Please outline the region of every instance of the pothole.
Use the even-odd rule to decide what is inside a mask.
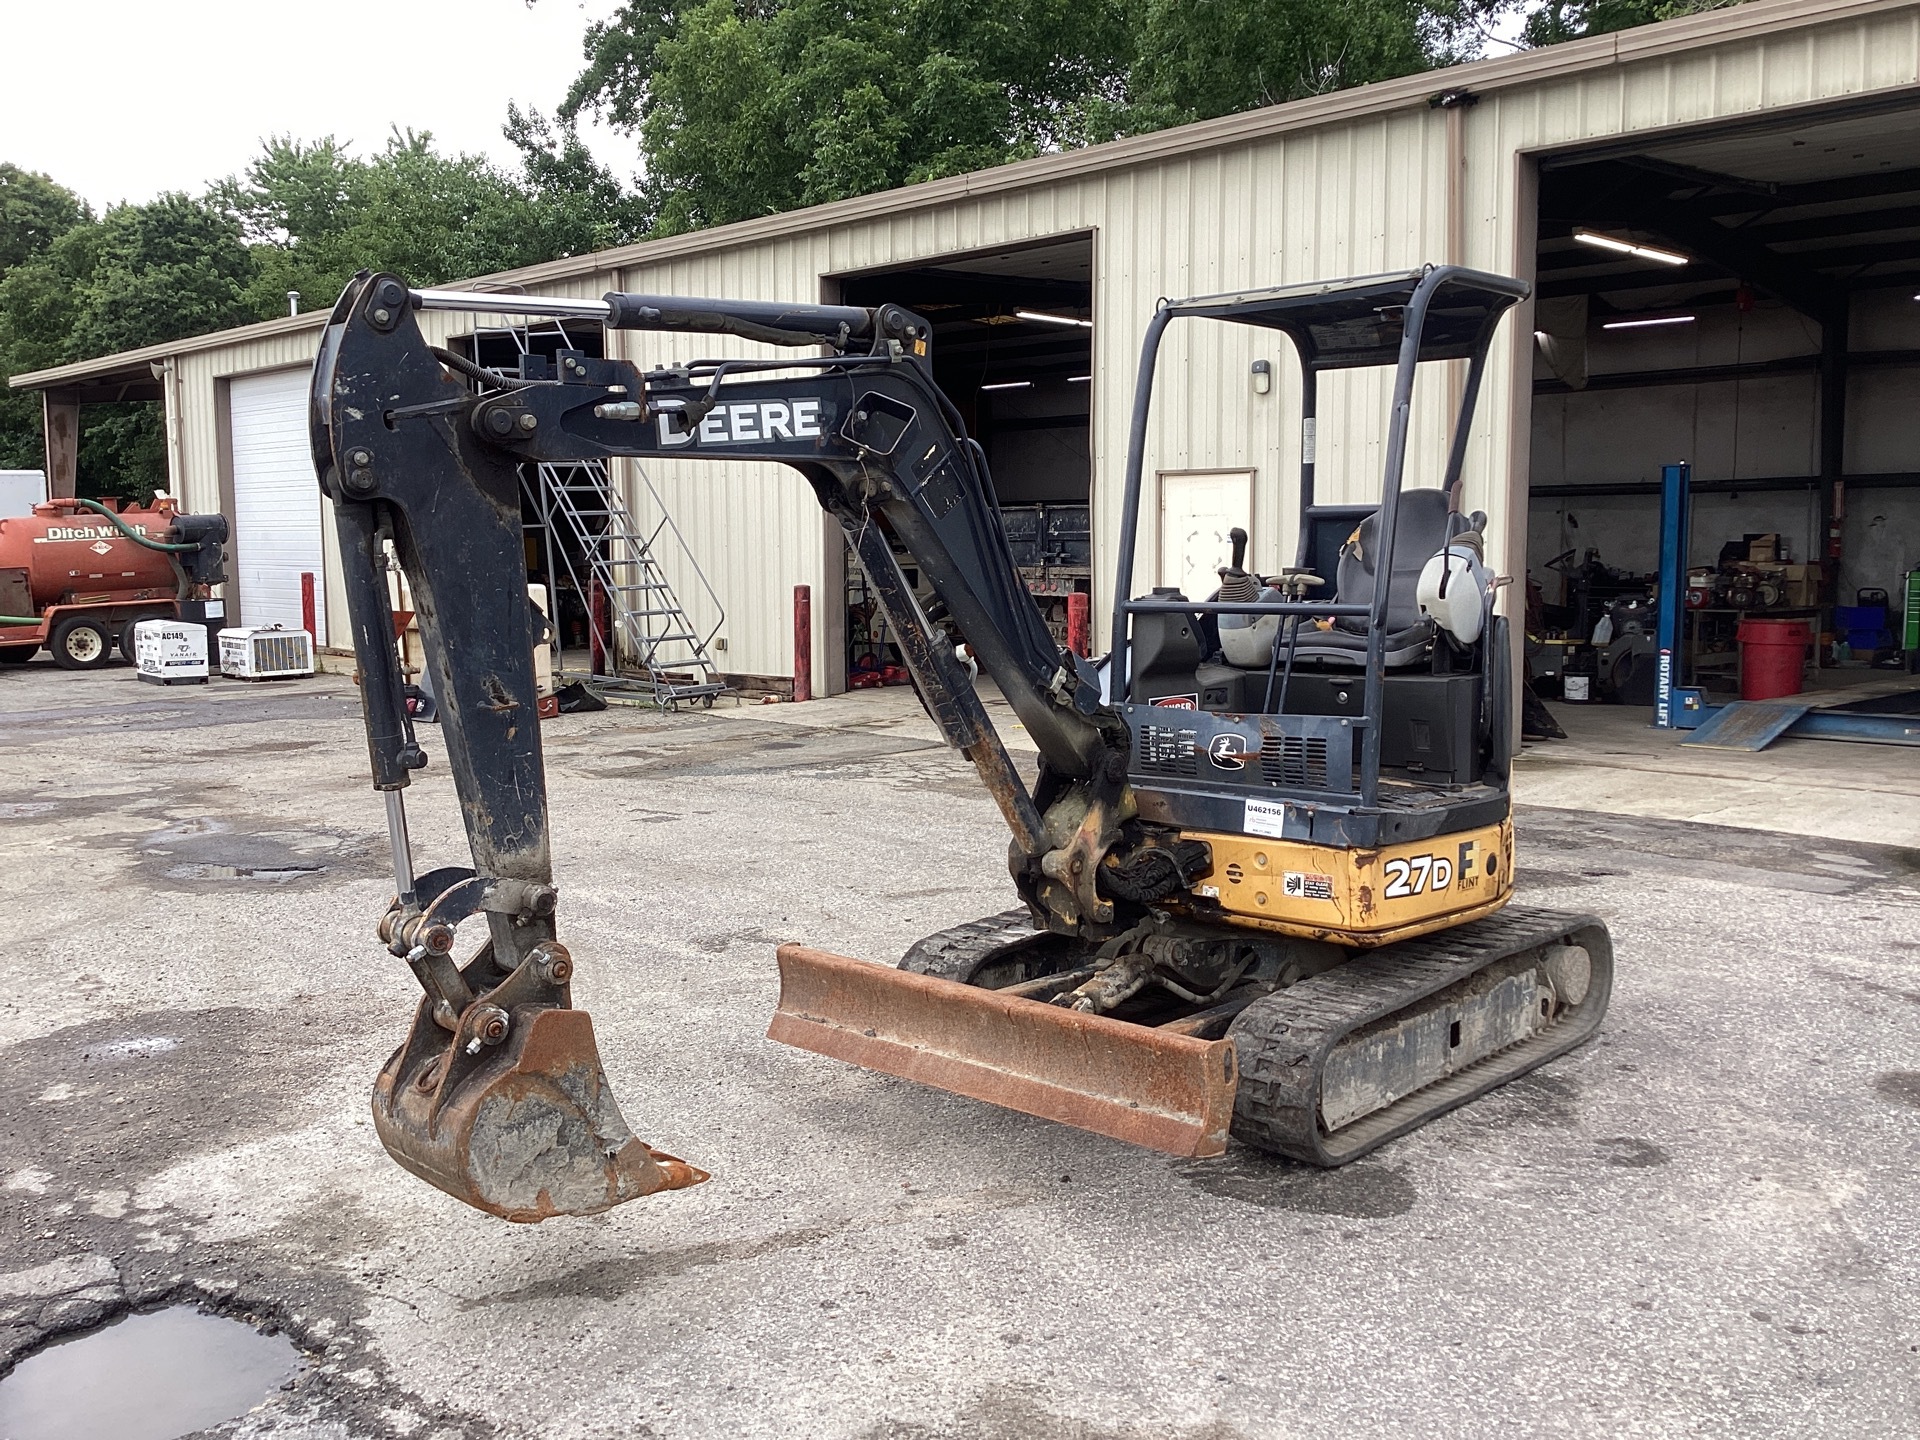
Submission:
[[[249,880],[275,884],[282,884],[323,873],[326,867],[318,865],[299,865],[264,867],[252,867],[191,863],[169,867],[163,873],[167,879],[191,881]]]
[[[242,1322],[183,1306],[126,1315],[100,1328],[54,1342],[22,1360],[0,1384],[0,1435],[9,1440],[173,1440],[246,1413],[298,1374],[303,1361],[286,1336],[263,1334]]]

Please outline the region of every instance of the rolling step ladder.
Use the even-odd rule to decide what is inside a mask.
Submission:
[[[547,541],[550,573],[557,560],[581,597],[604,596],[608,617],[589,604],[589,624],[613,674],[593,677],[597,685],[633,691],[667,710],[688,702],[710,708],[714,697],[729,691],[712,661],[709,649],[725,618],[718,601],[649,480],[641,474],[661,519],[647,531],[631,514],[602,462],[521,467],[521,481]],[[678,542],[690,570],[705,590],[713,623],[697,626],[680,602],[656,556],[663,538]]]
[[[533,520],[523,528],[540,531],[550,583],[556,672],[564,675],[558,619],[558,583],[563,569],[587,607],[594,650],[604,654],[613,674],[590,676],[600,687],[634,692],[666,710],[688,701],[710,708],[715,696],[729,691],[709,657],[713,642],[724,622],[724,609],[644,470],[639,472],[661,521],[643,534],[601,461],[575,465],[521,465],[520,480]],[[703,591],[713,623],[700,628],[689,617],[655,558],[662,538],[670,538]],[[564,347],[573,343],[564,324],[556,319],[537,327],[508,327],[504,332],[523,355],[529,353],[534,332],[556,334]],[[607,598],[611,633],[592,597],[597,593]]]

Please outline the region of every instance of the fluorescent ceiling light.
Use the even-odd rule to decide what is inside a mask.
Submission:
[[[1018,390],[1032,387],[1032,381],[1016,381],[990,384],[984,384],[978,387],[981,392]]]
[[[1066,316],[1026,310],[1015,310],[1015,317],[1025,320],[1088,329],[1093,328],[1093,321]]]
[[[1576,230],[1573,235],[1574,241],[1617,253],[1670,265],[1686,265],[1691,257],[1674,252],[1637,244],[1609,236],[1585,230]]]
[[[1606,330],[1629,329],[1692,323],[1698,318],[1691,314],[1684,314],[1602,322],[1602,328]]]
[[[1093,377],[1089,375],[1068,376],[1068,383],[1085,383],[1090,382]],[[1915,298],[1920,300],[1920,295]]]

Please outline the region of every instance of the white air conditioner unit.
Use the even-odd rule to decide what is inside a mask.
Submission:
[[[286,630],[276,625],[271,627],[252,627],[224,629],[219,632],[220,671],[223,676],[250,680],[310,676],[315,673],[314,645],[311,635],[303,629]]]
[[[207,631],[204,625],[170,619],[151,619],[138,622],[134,628],[135,669],[140,680],[156,684],[206,683],[209,677]]]

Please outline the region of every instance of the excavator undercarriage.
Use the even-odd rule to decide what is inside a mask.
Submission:
[[[611,1096],[588,1017],[571,1006],[572,959],[557,938],[515,468],[631,457],[777,461],[796,469],[844,530],[930,716],[975,768],[1008,825],[1016,910],[926,937],[892,968],[789,944],[778,951],[782,998],[768,1034],[795,1046],[1179,1155],[1219,1155],[1229,1137],[1318,1165],[1338,1165],[1578,1045],[1598,1028],[1611,990],[1612,946],[1599,920],[1508,905],[1512,887],[1510,651],[1483,554],[1485,517],[1457,512],[1469,420],[1494,331],[1523,284],[1453,267],[1409,273],[1163,304],[1149,323],[1133,417],[1110,656],[1096,664],[1055,644],[1013,565],[981,450],[930,376],[927,323],[907,311],[611,294],[601,301],[413,290],[395,276],[358,276],[336,306],[314,375],[313,453],[340,530],[376,789],[386,792],[397,893],[380,935],[425,991],[411,1032],[374,1087],[377,1130],[402,1165],[469,1203],[516,1221],[592,1211],[708,1177],[632,1136]],[[1304,416],[1296,564],[1265,578],[1245,571],[1242,532],[1214,595],[1131,594],[1154,363],[1167,325],[1188,318],[1259,327],[1287,336],[1299,357]],[[592,318],[612,328],[732,334],[791,353],[655,368],[565,351],[500,374],[426,343],[418,316],[436,310]],[[413,734],[394,646],[388,556],[405,572],[419,616],[474,864],[415,875],[400,793],[425,758]],[[1396,370],[1379,503],[1317,503],[1311,434],[1318,375],[1368,365]],[[1403,490],[1413,375],[1427,361],[1465,361],[1466,381],[1441,485]],[[1041,753],[1031,785],[1007,753],[954,650],[964,640]],[[453,959],[455,929],[472,920],[487,938],[463,965]],[[894,555],[908,551],[935,600],[923,605]]]
[[[1197,927],[1189,936],[1161,935],[1103,966],[1101,948],[1034,930],[1027,912],[1015,911],[930,935],[910,949],[900,969],[928,979],[910,988],[872,965],[795,946],[781,947],[782,997],[773,1039],[1181,1156],[1220,1155],[1230,1134],[1259,1148],[1320,1165],[1339,1165],[1573,1048],[1592,1036],[1608,1003],[1613,957],[1605,926],[1596,918],[1511,906],[1495,916],[1356,955],[1329,945],[1233,937]],[[1125,997],[1096,1013],[1061,1007],[1060,1002],[1093,985]]]

